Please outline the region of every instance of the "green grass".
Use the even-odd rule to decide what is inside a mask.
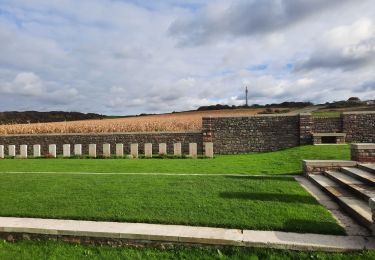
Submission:
[[[147,248],[135,248],[100,246],[88,246],[66,243],[59,241],[23,241],[11,243],[0,240],[0,258],[5,260],[24,259],[80,259],[84,258],[91,259],[183,259],[311,259],[344,259],[352,260],[359,259],[363,260],[375,258],[375,251],[364,251],[345,253],[302,252],[286,250],[265,249],[257,248],[235,248],[237,247],[219,249],[211,248],[200,248],[172,247],[167,249]]]
[[[312,112],[312,114],[314,117],[324,117],[337,118],[341,116],[341,112],[337,111],[316,111]]]
[[[145,173],[226,173],[249,174],[294,174],[302,172],[301,159],[341,159],[345,160],[349,159],[350,150],[348,145],[309,146],[301,146],[276,152],[235,155],[226,155],[218,156],[213,159],[140,159],[136,160],[124,159],[32,159],[28,160],[10,159],[0,160],[0,172],[12,171],[33,172],[37,171],[48,172],[111,172],[116,173],[120,172]]]
[[[277,230],[299,232],[330,234],[344,234],[344,231],[326,209],[322,206],[310,195],[291,177],[226,176],[140,175],[122,175],[116,174],[104,175],[55,173],[0,173],[0,216],[54,218],[130,222],[138,222],[203,226],[266,230]]]

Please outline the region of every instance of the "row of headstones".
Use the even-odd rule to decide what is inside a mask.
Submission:
[[[213,149],[213,143],[204,143],[205,150],[205,157],[213,158],[214,154]],[[130,156],[133,158],[138,158],[139,154],[139,147],[137,143],[130,144]],[[193,158],[197,157],[197,143],[189,143],[189,156]],[[182,147],[181,143],[174,143],[173,152],[174,156],[182,156]],[[63,144],[63,157],[71,157],[71,144]],[[111,144],[103,144],[103,157],[111,157]],[[124,157],[124,144],[116,144],[116,157]],[[28,145],[21,145],[19,158],[28,158]],[[146,143],[144,147],[145,154],[144,152],[145,157],[152,157],[152,143]],[[96,144],[89,144],[89,157],[97,157],[97,148]],[[56,144],[49,144],[49,157],[57,157],[57,153]],[[167,143],[159,143],[159,155],[167,155]],[[74,144],[74,156],[82,156],[82,144]],[[33,157],[41,157],[41,145],[33,145]],[[10,157],[16,157],[16,145],[8,145],[8,152]],[[0,144],[0,158],[5,158],[4,146]]]

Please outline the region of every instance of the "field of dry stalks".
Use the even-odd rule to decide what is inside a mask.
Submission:
[[[177,113],[123,118],[96,120],[90,120],[63,122],[26,124],[6,125],[0,125],[0,135],[15,134],[31,134],[54,133],[86,133],[125,132],[138,132],[183,131],[189,131],[200,130],[202,126],[201,118],[205,116],[247,116],[257,114],[265,109],[237,109],[233,110],[200,111]]]

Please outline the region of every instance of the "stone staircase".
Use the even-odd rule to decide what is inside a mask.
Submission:
[[[369,204],[369,198],[375,198],[375,164],[359,164],[354,167],[341,167],[336,170],[326,170],[321,173],[323,174],[312,174],[308,175],[308,178],[334,199],[345,211],[362,225],[370,229],[373,222],[372,219],[372,213]]]

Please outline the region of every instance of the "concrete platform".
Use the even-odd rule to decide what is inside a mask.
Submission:
[[[36,234],[54,236],[58,237],[65,236],[102,238],[115,239],[122,239],[136,241],[150,241],[174,243],[239,246],[252,247],[262,247],[298,250],[341,251],[369,249],[375,249],[375,240],[373,237],[361,236],[341,236],[310,234],[305,234],[271,231],[260,231],[189,226],[134,223],[103,222],[87,221],[67,220],[24,218],[0,217],[0,232],[10,234],[18,233],[27,234]]]

